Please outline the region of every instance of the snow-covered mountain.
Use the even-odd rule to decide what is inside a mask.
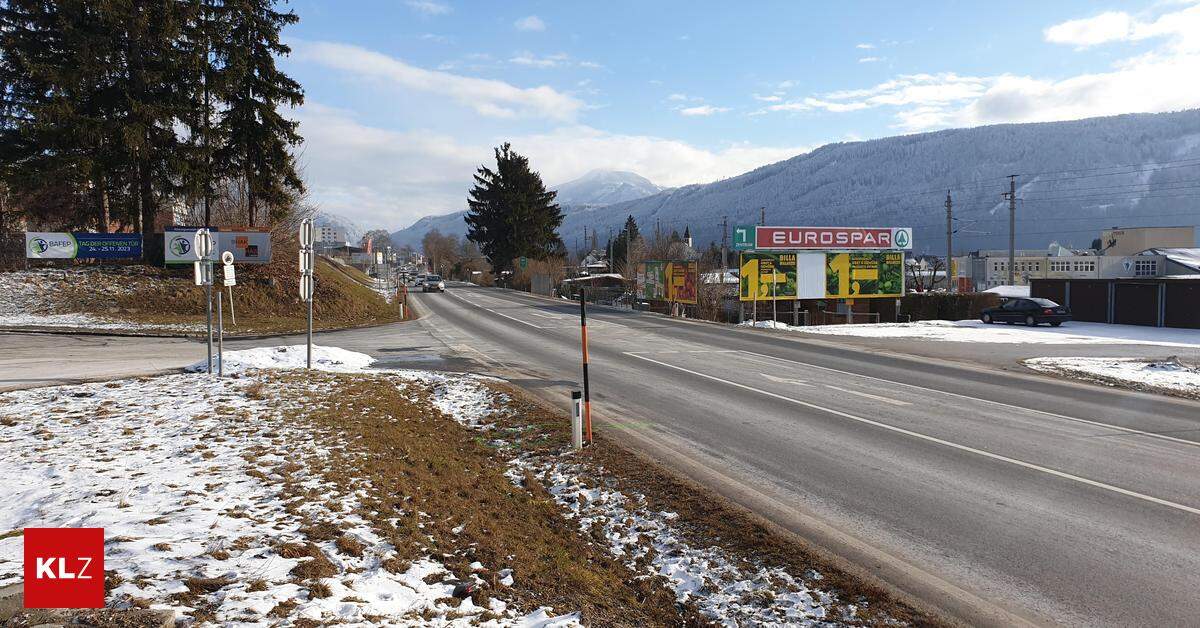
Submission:
[[[608,170],[593,170],[578,178],[562,184],[556,187],[558,203],[563,206],[575,206],[588,205],[601,206],[638,199],[661,192],[663,189],[642,176],[632,172]]]
[[[555,187],[557,201],[567,216],[582,211],[593,211],[610,204],[638,199],[665,190],[647,179],[633,172],[598,169]],[[464,220],[465,210],[446,215],[423,217],[408,227],[391,234],[391,240],[398,246],[408,244],[418,248],[425,234],[434,229],[442,233],[465,237],[466,227]]]
[[[1086,248],[1104,227],[1200,225],[1200,109],[1162,114],[1136,114],[1063,122],[1001,125],[943,131],[831,145],[718,182],[683,187],[635,200],[607,206],[601,211],[576,211],[567,216],[559,233],[569,247],[587,231],[618,232],[627,214],[635,217],[644,233],[652,233],[657,222],[666,233],[689,227],[698,248],[721,240],[721,218],[728,215],[730,226],[757,223],[764,207],[768,224],[819,226],[915,226],[914,253],[943,254],[945,245],[945,197],[949,188],[955,209],[955,252],[1008,247],[1008,204],[1000,195],[1008,190],[1010,174],[1021,174],[1017,179],[1017,245],[1021,248],[1045,248],[1051,241]]]

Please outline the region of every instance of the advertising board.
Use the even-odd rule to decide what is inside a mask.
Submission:
[[[235,262],[242,263],[268,263],[271,259],[271,249],[270,232],[265,230],[219,231],[213,226],[211,230],[216,246],[212,256],[217,257],[227,251],[233,253]],[[194,262],[197,258],[193,249],[194,244],[193,239],[198,227],[171,226],[164,230],[164,258],[166,264],[181,264]]]
[[[755,249],[760,250],[837,249],[892,249],[909,250],[912,245],[912,228],[816,227],[757,226],[755,238]]]
[[[669,291],[667,300],[677,303],[690,304],[697,304],[698,263],[694,261],[672,261],[667,263],[667,276],[669,280]]]
[[[843,299],[852,298],[896,298],[904,296],[904,260],[905,256],[903,252],[855,252],[851,253],[826,253],[826,297]]]
[[[139,259],[142,255],[142,241],[141,234],[120,233],[112,234],[77,232],[26,232],[26,257],[32,259]]]
[[[667,300],[667,290],[665,276],[665,262],[657,261],[647,261],[638,264],[637,281],[636,290],[638,298],[645,300]]]
[[[740,263],[739,299],[743,301],[823,298],[825,282],[825,255],[818,253],[742,252]]]

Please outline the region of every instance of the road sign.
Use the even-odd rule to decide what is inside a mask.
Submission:
[[[752,225],[744,225],[740,226],[735,226],[733,232],[733,250],[752,250],[755,246],[755,239],[756,227]]]
[[[234,262],[234,254],[230,251],[224,251],[221,256],[222,263],[225,265],[232,265]]]
[[[223,285],[229,287],[236,286],[236,278],[234,266],[230,262],[223,265]]]
[[[518,259],[519,266],[522,270],[526,269],[528,265],[528,258],[523,256]]]
[[[212,285],[212,264],[206,261],[196,261],[194,264],[194,275],[195,285],[200,286]]]
[[[311,248],[302,248],[299,252],[299,270],[303,273],[312,273],[314,266],[315,251]]]
[[[193,251],[198,259],[207,259],[211,254],[214,248],[214,244],[211,232],[206,229],[198,229],[195,233],[193,240]]]
[[[310,274],[303,274],[300,279],[300,292],[301,300],[306,302],[311,301],[314,289],[313,276]]]
[[[299,235],[299,242],[302,247],[312,247],[315,242],[315,235],[313,223],[311,219],[306,219],[300,224]]]

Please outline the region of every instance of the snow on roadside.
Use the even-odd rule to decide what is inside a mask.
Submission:
[[[1031,369],[1140,388],[1158,389],[1200,397],[1200,368],[1194,365],[1185,364],[1171,358],[1157,361],[1133,358],[1051,357],[1025,359],[1024,364]]]
[[[296,369],[305,368],[307,360],[307,345],[291,345],[287,346],[263,347],[250,349],[224,352],[224,371],[226,375],[245,372],[249,369]],[[369,367],[375,360],[369,355],[329,346],[313,345],[313,364],[316,369],[335,372],[358,372]],[[200,361],[186,368],[192,372],[206,371],[206,362]]]
[[[770,328],[816,335],[865,337],[870,338],[904,338],[969,343],[1042,344],[1129,344],[1192,348],[1200,348],[1200,332],[1182,329],[1081,322],[1068,322],[1060,327],[1039,326],[1035,327],[996,324],[990,325],[974,320],[952,321],[935,320],[909,323],[886,323],[802,326],[796,327],[773,321],[743,322],[743,326]]]
[[[578,626],[575,616],[551,616],[544,608],[522,617],[494,598],[486,607],[446,604],[454,588],[452,580],[435,575],[449,572],[435,556],[412,562],[403,573],[392,573],[384,564],[395,552],[360,515],[360,494],[372,487],[355,478],[347,488],[327,481],[297,461],[333,455],[347,443],[314,438],[305,423],[293,417],[305,410],[260,393],[269,368],[293,368],[304,363],[303,346],[229,352],[239,376],[222,379],[185,374],[0,393],[0,528],[0,587],[22,578],[22,538],[2,533],[34,526],[83,526],[105,528],[107,567],[121,580],[109,595],[109,606],[172,609],[183,618],[218,624],[261,624],[300,619],[338,623],[419,625]],[[324,370],[347,372],[364,369],[372,360],[367,356],[331,347],[317,347],[315,366]],[[335,524],[341,534],[362,544],[361,556],[341,551],[335,539],[313,541],[305,528],[315,521]],[[332,566],[328,572],[304,570],[325,562]],[[296,489],[320,499],[297,496]]]

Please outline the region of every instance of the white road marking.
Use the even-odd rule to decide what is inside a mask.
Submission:
[[[1193,514],[1200,515],[1200,509],[1192,507],[1046,467],[924,434],[785,396],[666,363],[625,351],[625,355],[704,378],[844,418],[973,454],[1087,485],[1175,509]]]
[[[839,387],[833,385],[825,384],[824,386],[828,388],[849,394],[871,399],[898,406],[908,406],[912,405],[911,403],[894,399],[887,397]]]
[[[809,367],[839,374],[846,375],[897,385],[912,389],[963,399],[991,404],[997,406],[1080,423],[1113,430],[1155,438],[1195,447],[1200,447],[1200,442],[1165,435],[1147,431],[1094,421],[1005,403],[937,389],[856,373],[840,370],[799,361],[746,351],[741,352],[746,354]]]
[[[761,376],[766,379],[775,382],[809,387],[814,386],[802,380],[784,378],[775,376],[765,373],[760,373]]]
[[[454,294],[454,297],[473,306],[514,321],[537,329],[545,329],[545,328],[535,324],[501,313],[481,305],[472,302],[463,297],[460,297]]]

